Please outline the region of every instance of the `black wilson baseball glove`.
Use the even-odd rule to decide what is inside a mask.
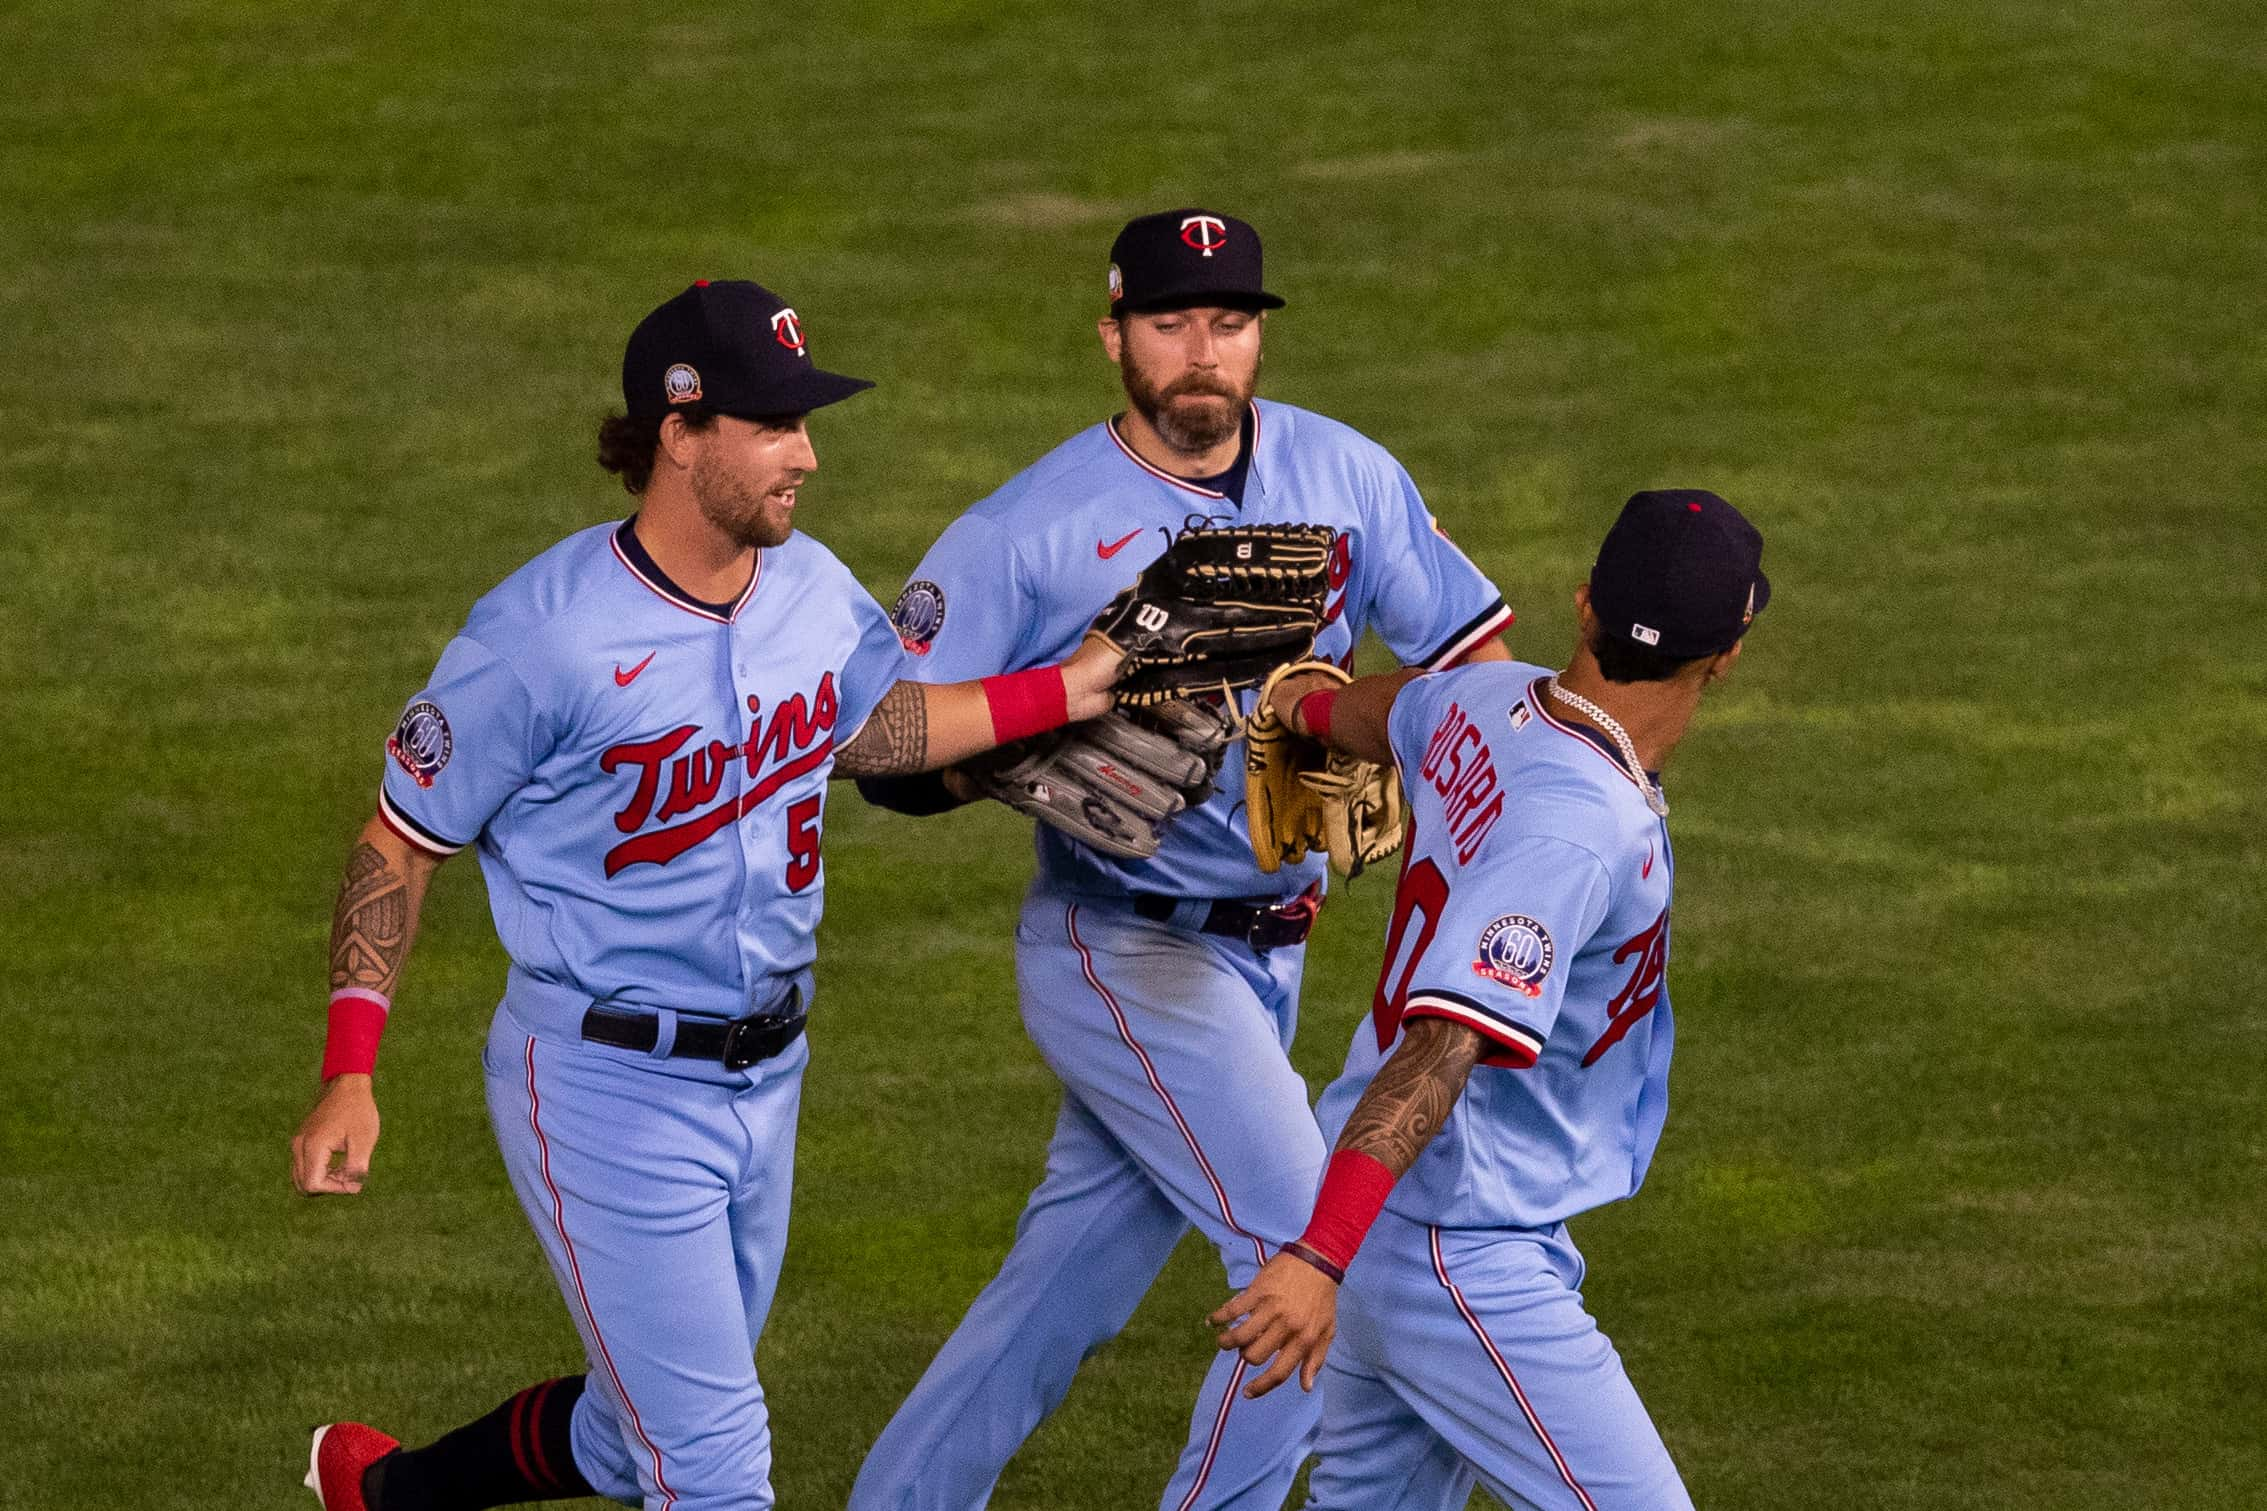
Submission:
[[[1141,860],[1157,853],[1165,825],[1179,813],[1209,799],[1226,744],[1238,733],[1237,717],[1207,701],[1170,698],[1145,707],[1120,711],[1002,747],[959,768],[984,794],[1032,816],[1109,855]]]
[[[1322,623],[1334,533],[1329,527],[1295,524],[1185,528],[1129,589],[1110,602],[1094,628],[1126,654],[1126,666],[1114,691],[1119,707],[1143,707],[1195,692],[1233,690],[1256,685],[1278,666],[1308,655]]]

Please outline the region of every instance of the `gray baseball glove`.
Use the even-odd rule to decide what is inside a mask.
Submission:
[[[1125,859],[1144,859],[1156,854],[1165,826],[1174,816],[1209,799],[1226,745],[1239,732],[1236,716],[1207,702],[1175,697],[1141,709],[1119,709],[1098,718],[1002,747],[959,768],[980,791],[1105,853]]]

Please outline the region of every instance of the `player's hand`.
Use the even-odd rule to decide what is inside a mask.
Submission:
[[[1206,1319],[1218,1331],[1219,1348],[1238,1351],[1247,1362],[1268,1366],[1242,1393],[1246,1399],[1257,1399],[1298,1373],[1302,1390],[1312,1391],[1335,1333],[1338,1284],[1312,1265],[1289,1254],[1279,1252],[1264,1264],[1253,1283]]]
[[[368,1074],[338,1074],[328,1082],[292,1141],[293,1180],[299,1191],[308,1195],[360,1193],[368,1172],[372,1152],[381,1128]],[[342,1157],[337,1168],[332,1168],[333,1155]]]
[[[1309,693],[1338,684],[1322,673],[1303,673],[1283,678],[1277,684],[1270,699],[1270,707],[1284,726],[1300,736],[1312,738],[1311,732],[1294,716],[1298,703]]]
[[[1098,717],[1110,711],[1113,703],[1109,690],[1121,675],[1125,660],[1124,652],[1099,633],[1088,631],[1076,652],[1062,665],[1069,723]]]

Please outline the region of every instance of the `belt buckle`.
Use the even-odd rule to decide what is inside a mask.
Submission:
[[[781,1032],[784,1026],[782,1014],[764,1013],[733,1020],[727,1024],[721,1062],[727,1070],[741,1070],[776,1055],[790,1039]]]
[[[1260,908],[1247,929],[1246,942],[1256,952],[1303,943],[1312,930],[1321,901],[1318,885],[1311,887],[1294,899]]]
[[[801,1006],[799,991],[792,991],[780,1007],[729,1021],[726,1027],[722,1064],[727,1070],[741,1070],[772,1057],[788,1047],[802,1030],[806,1016]]]

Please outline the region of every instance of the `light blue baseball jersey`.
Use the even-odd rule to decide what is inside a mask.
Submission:
[[[1371,1017],[1358,1028],[1342,1074],[1317,1107],[1325,1133],[1334,1140],[1410,1017],[1442,1017],[1479,1031],[1492,1045],[1440,1132],[1395,1187],[1387,1207],[1412,1221],[1446,1227],[1544,1227],[1637,1190],[1662,1132],[1673,1030],[1665,979],[1673,866],[1667,831],[1609,740],[1567,720],[1544,692],[1547,669],[1511,662],[1480,664],[1409,682],[1394,701],[1388,729],[1413,821]]]
[[[1107,602],[1165,549],[1174,532],[1193,523],[1312,523],[1336,530],[1325,619],[1315,654],[1347,664],[1364,628],[1373,628],[1404,664],[1445,667],[1502,630],[1513,618],[1496,589],[1438,528],[1407,473],[1383,448],[1342,423],[1289,405],[1255,401],[1241,500],[1160,471],[1141,459],[1108,421],[1075,435],[962,515],[936,541],[897,602],[893,617],[922,681],[957,681],[1064,660]],[[1101,854],[1042,824],[1037,830],[1042,882],[1075,892],[1221,898],[1291,896],[1323,878],[1319,854],[1268,876],[1254,862],[1243,815],[1242,746],[1232,746],[1213,800],[1169,824],[1156,857],[1128,862]]]
[[[379,812],[404,839],[437,856],[477,844],[497,929],[518,975],[626,1005],[732,1017],[768,1004],[812,965],[823,890],[820,831],[831,760],[905,671],[907,658],[884,611],[830,552],[802,533],[759,553],[750,583],[733,604],[702,604],[668,581],[624,522],[585,529],[539,555],[480,600],[390,737]]]

